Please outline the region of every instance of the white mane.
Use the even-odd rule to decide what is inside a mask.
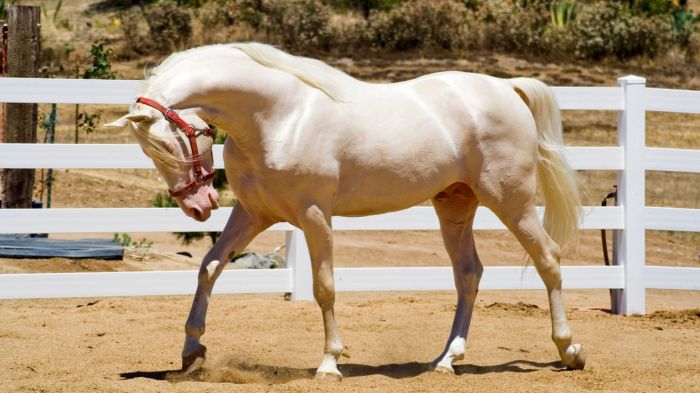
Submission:
[[[340,86],[343,80],[352,79],[349,75],[321,61],[315,59],[304,57],[291,55],[270,45],[255,43],[234,43],[229,46],[242,51],[255,61],[265,66],[287,72],[295,76],[305,83],[322,91],[335,100],[342,101],[342,94]]]
[[[291,55],[270,45],[255,43],[232,43],[211,45],[195,48],[172,54],[159,65],[148,73],[147,79],[140,88],[139,94],[143,94],[151,86],[159,84],[160,78],[166,74],[172,69],[183,62],[202,59],[214,55],[216,51],[235,49],[239,50],[261,65],[286,72],[296,77],[308,85],[320,90],[336,101],[342,101],[343,94],[340,87],[344,81],[353,80],[353,78],[343,72],[332,67],[321,61],[305,57]]]

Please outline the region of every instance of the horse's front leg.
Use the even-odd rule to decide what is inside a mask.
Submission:
[[[342,376],[337,367],[337,360],[343,351],[343,346],[338,335],[334,313],[335,290],[334,285],[332,248],[332,231],[329,214],[325,214],[318,206],[312,206],[303,213],[303,217],[299,220],[306,237],[312,263],[313,285],[314,296],[321,309],[325,333],[324,358],[316,373],[316,379],[342,380]]]
[[[204,360],[206,353],[206,347],[200,343],[200,338],[205,332],[205,321],[210,298],[214,283],[234,254],[243,250],[254,238],[258,234],[269,226],[265,221],[248,212],[239,202],[234,208],[230,217],[221,235],[212,248],[203,259],[198,275],[198,284],[189,315],[185,327],[186,336],[182,354],[182,371],[190,372],[200,367]]]

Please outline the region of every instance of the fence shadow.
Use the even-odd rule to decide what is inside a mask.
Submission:
[[[315,372],[314,368],[296,368],[265,365],[237,364],[230,362],[218,364],[212,367],[207,367],[187,375],[182,374],[180,370],[142,371],[127,372],[119,374],[122,380],[141,378],[173,382],[183,382],[236,383],[240,384],[253,383],[281,384],[302,379],[313,379]],[[410,363],[388,364],[375,366],[360,364],[340,364],[339,369],[346,378],[380,375],[395,379],[400,379],[414,377],[431,371],[431,363],[409,362]],[[525,373],[548,369],[555,371],[562,371],[562,366],[559,361],[547,362],[537,362],[525,360],[516,360],[505,363],[492,365],[459,364],[454,366],[455,375],[475,375],[510,372]]]

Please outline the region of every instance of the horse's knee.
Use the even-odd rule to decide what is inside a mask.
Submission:
[[[478,283],[480,280],[483,274],[484,268],[482,264],[477,260],[476,259],[475,263],[470,264],[465,273]]]
[[[560,257],[559,246],[555,245],[554,247],[543,253],[535,263],[537,269],[545,284],[549,282],[556,283],[561,281]]]
[[[460,267],[460,275],[459,280],[463,284],[465,288],[476,288],[480,281],[483,274],[483,266],[479,265],[475,265],[466,267]]]
[[[314,281],[313,287],[314,297],[320,305],[332,304],[335,299],[335,292],[333,274],[319,274]]]
[[[464,256],[457,267],[458,277],[465,289],[472,288],[476,290],[483,274],[484,268],[474,250],[473,254],[468,257],[468,259],[464,259]]]
[[[558,265],[561,257],[561,249],[559,245],[553,241],[549,241],[547,252],[546,256],[550,259],[554,260]]]

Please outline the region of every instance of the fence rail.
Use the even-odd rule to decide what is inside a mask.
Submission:
[[[76,168],[89,169],[155,169],[153,162],[143,154],[139,145],[133,144],[0,144],[0,152],[3,168],[57,168],[72,169]],[[620,147],[567,147],[564,151],[566,158],[573,168],[579,170],[624,170],[624,149]],[[645,166],[646,170],[700,173],[700,150],[661,148],[646,148],[644,153],[646,159]],[[214,145],[214,166],[218,169],[223,169],[223,145]]]
[[[62,168],[69,169],[73,168],[92,169],[154,169],[154,164],[141,150],[140,145],[134,144],[0,144],[0,154],[4,168]],[[565,149],[565,154],[570,163],[575,169],[586,170],[623,170],[623,161],[624,149],[617,147],[569,147]],[[214,145],[213,149],[215,169],[223,169],[223,145]]]
[[[179,208],[54,208],[50,209],[0,209],[0,233],[56,233],[95,232],[99,233],[128,232],[155,232],[220,231],[230,215],[232,208],[221,208],[212,212],[212,217],[205,222],[197,222],[185,216]],[[350,231],[363,230],[439,230],[439,223],[432,207],[414,207],[406,210],[365,217],[332,217],[333,229]],[[624,210],[619,206],[599,207],[585,207],[581,229],[623,229]],[[473,228],[480,230],[500,230],[505,228],[496,215],[486,208],[480,207],[477,211]],[[277,223],[267,230],[274,231],[288,231],[294,228],[288,223]],[[544,211],[540,207],[537,212],[542,216]],[[680,217],[685,212],[674,215]],[[662,214],[659,220],[665,219]]]
[[[608,110],[618,112],[618,146],[598,147],[566,147],[565,154],[571,165],[577,170],[612,170],[618,172],[619,206],[601,207],[586,207],[581,229],[614,229],[616,236],[617,266],[562,266],[564,288],[601,288],[622,289],[619,311],[628,314],[645,311],[644,289],[649,288],[700,290],[700,268],[645,266],[645,229],[700,232],[700,209],[684,209],[644,206],[645,174],[647,170],[700,173],[700,150],[650,148],[644,147],[645,111],[664,111],[700,114],[700,92],[692,91],[646,88],[643,77],[619,78],[617,87],[553,87],[556,98],[562,110]],[[216,231],[222,228],[230,213],[230,208],[218,209],[206,223],[196,222],[184,216],[178,209],[134,208],[0,209],[0,233],[24,233],[194,231]],[[196,282],[196,271],[161,271],[155,272],[66,273],[8,274],[0,275],[0,298],[169,295],[194,293]],[[154,165],[141,151],[138,145],[93,144],[89,145],[0,144],[0,168],[124,168],[151,169]],[[0,78],[0,102],[35,103],[129,104],[134,101],[140,81],[80,80]],[[226,270],[217,283],[215,293],[291,292],[294,299],[311,299],[311,277],[308,250],[301,231],[284,222],[269,229],[286,233],[288,268],[272,270]],[[335,268],[336,289],[340,291],[438,290],[454,289],[451,269],[442,267],[410,268]],[[436,230],[440,228],[432,207],[415,207],[403,211],[362,218],[333,217],[333,227],[337,230]],[[527,289],[544,288],[533,267],[486,267],[480,289]],[[505,229],[497,217],[486,208],[478,208],[474,229]],[[223,168],[221,146],[214,146],[215,168]]]

